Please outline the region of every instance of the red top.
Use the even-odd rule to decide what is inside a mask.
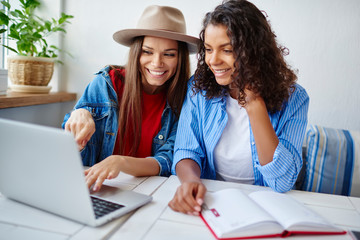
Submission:
[[[152,141],[153,139],[161,129],[161,117],[165,106],[166,100],[166,96],[163,90],[160,94],[149,95],[142,90],[142,114],[141,137],[139,147],[134,157],[147,157],[152,155]],[[109,73],[110,77],[119,100],[121,99],[124,86],[122,80],[125,75],[125,69],[117,69],[115,70],[110,70]],[[132,134],[128,134],[125,149],[125,155],[129,155],[131,145],[129,143],[133,142]],[[119,135],[118,133],[113,154],[118,155],[120,154],[119,145]],[[119,71],[120,75],[115,74],[115,71]]]

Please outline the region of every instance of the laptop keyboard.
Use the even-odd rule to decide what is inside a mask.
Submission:
[[[96,218],[97,219],[105,215],[123,207],[125,206],[123,205],[107,201],[93,196],[91,196],[92,203]]]

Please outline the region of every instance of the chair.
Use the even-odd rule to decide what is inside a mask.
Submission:
[[[303,177],[302,183],[297,182],[297,188],[307,191],[360,197],[360,132],[344,130],[340,129],[328,128],[316,125],[309,125],[305,138],[304,160],[305,165],[304,167],[305,173]]]

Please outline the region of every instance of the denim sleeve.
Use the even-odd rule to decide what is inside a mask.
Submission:
[[[196,162],[199,166],[201,170],[202,175],[204,175],[204,171],[203,167],[206,157],[203,149],[204,149],[203,137],[201,129],[201,118],[199,113],[200,109],[199,99],[198,98],[200,94],[192,95],[191,87],[189,84],[187,94],[181,111],[176,138],[174,149],[174,160],[172,166],[172,173],[176,175],[176,164],[184,159],[191,159]]]
[[[67,113],[64,117],[63,122],[61,126],[64,130],[65,129],[65,125],[69,118],[71,114],[71,112]]]
[[[304,89],[298,87],[298,88],[289,99],[288,103],[281,114],[282,115],[275,131],[279,139],[279,143],[276,149],[273,157],[273,161],[263,166],[257,163],[255,166],[261,173],[267,185],[276,191],[281,192],[285,192],[291,190],[295,183],[302,166],[302,147],[307,124],[307,117],[309,102],[309,97]]]
[[[85,109],[89,111],[93,117],[95,124],[95,132],[88,143],[85,147],[80,153],[83,160],[83,164],[87,166],[91,166],[95,164],[111,153],[112,145],[110,144],[103,144],[105,138],[110,136],[105,134],[105,128],[106,124],[109,120],[109,116],[115,117],[110,114],[112,109],[117,107],[116,103],[113,103],[109,100],[110,90],[102,74],[105,70],[101,70],[88,85],[82,95],[78,101],[75,105],[72,111],[76,109]],[[70,116],[71,112],[65,115],[62,125],[62,128],[65,128],[65,125],[68,120]],[[112,141],[107,141],[107,143],[112,143]]]
[[[100,106],[105,102],[109,102],[109,94],[110,96],[109,88],[101,73],[108,71],[108,67],[98,72],[94,78],[87,86],[84,92],[75,105],[73,109],[73,110],[65,115],[62,125],[62,128],[65,128],[65,125],[69,118],[72,111],[73,111],[76,109],[80,109],[81,108],[86,109],[91,112],[91,107],[90,109],[89,105],[93,105]]]
[[[164,176],[170,176],[171,174],[171,167],[173,159],[174,141],[175,143],[176,134],[178,123],[177,119],[172,125],[169,135],[165,143],[154,152],[154,154],[153,159],[154,157],[159,164],[160,168],[160,170],[159,175]]]

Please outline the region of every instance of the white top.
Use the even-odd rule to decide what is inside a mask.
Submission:
[[[220,180],[250,184],[254,184],[254,175],[252,158],[250,140],[249,118],[245,108],[241,107],[236,100],[228,96],[226,104],[226,110],[228,117],[228,122],[214,150],[215,167],[217,174],[217,179]]]

